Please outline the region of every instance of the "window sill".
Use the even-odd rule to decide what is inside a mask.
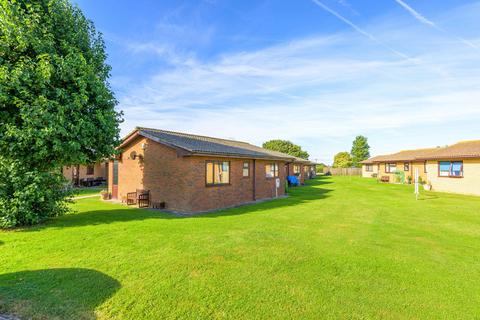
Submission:
[[[232,184],[228,183],[223,183],[225,184],[206,184],[206,187],[220,187],[229,186]]]
[[[442,176],[438,175],[438,178],[446,178],[461,179],[465,177],[463,176]]]

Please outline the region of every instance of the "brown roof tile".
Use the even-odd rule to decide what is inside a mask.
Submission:
[[[203,155],[211,155],[241,157],[276,160],[295,161],[295,157],[279,152],[265,149],[245,142],[211,137],[171,131],[150,128],[138,127],[124,138],[121,147],[128,143],[130,137],[136,133],[157,142],[188,151],[190,154]]]
[[[423,149],[405,150],[395,153],[387,155],[382,155],[371,158],[362,163],[366,164],[373,163],[384,162],[407,161],[411,161],[415,160],[420,157],[427,157],[438,148],[425,148]]]
[[[451,159],[474,158],[480,158],[480,140],[473,140],[469,141],[463,141],[450,146],[435,149],[435,151],[427,155],[419,156],[418,155],[417,159],[427,160],[432,159]]]
[[[448,159],[476,158],[480,158],[480,140],[473,140],[469,141],[463,141],[450,146],[444,147],[430,148],[401,151],[393,154],[377,156],[360,162],[364,164],[368,164],[382,162],[409,161],[421,160]]]

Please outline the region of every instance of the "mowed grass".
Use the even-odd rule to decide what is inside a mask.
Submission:
[[[85,187],[83,188],[75,188],[74,191],[74,196],[77,197],[86,196],[99,195],[102,190],[107,188],[105,187]]]
[[[0,312],[13,313],[36,319],[212,319],[346,319],[474,319],[480,316],[480,198],[436,193],[423,194],[420,200],[415,201],[412,186],[380,184],[372,180],[355,177],[324,177],[310,182],[308,186],[293,189],[289,198],[188,218],[179,218],[156,211],[133,209],[92,198],[80,200],[74,205],[78,213],[59,218],[39,227],[0,233]]]

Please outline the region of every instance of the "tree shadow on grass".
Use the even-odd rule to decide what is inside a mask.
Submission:
[[[1,239],[0,242],[0,246],[4,244],[4,243]]]
[[[159,210],[131,208],[125,207],[120,208],[116,207],[108,210],[95,210],[62,216],[51,220],[44,224],[30,228],[20,229],[23,231],[38,231],[47,228],[57,228],[100,225],[119,222],[138,221],[152,219],[188,219],[211,218],[220,218],[235,215],[249,214],[270,209],[296,206],[321,199],[326,198],[331,190],[321,187],[332,182],[324,178],[318,178],[313,180],[308,180],[306,186],[296,187],[289,189],[289,197],[278,199],[273,199],[258,203],[247,204],[227,209],[189,215],[172,213]]]
[[[430,200],[439,199],[439,196],[434,194],[421,194],[418,198],[419,202],[420,201]]]
[[[120,287],[120,282],[96,270],[76,268],[59,268],[17,272],[0,275],[0,313],[14,314],[27,319],[95,319],[95,308],[112,296]]]

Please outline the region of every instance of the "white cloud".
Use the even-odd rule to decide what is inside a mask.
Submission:
[[[379,39],[370,33],[364,30],[352,22],[327,6],[318,0],[312,0],[315,4],[336,17],[351,27],[359,33],[365,36],[371,40],[375,42],[402,58],[409,59],[409,56],[395,49],[389,45]]]
[[[310,152],[312,159],[328,162],[335,152],[349,149],[351,141],[356,134],[365,134],[373,139],[375,153],[418,146],[418,138],[430,141],[446,132],[429,132],[428,128],[447,123],[462,123],[480,118],[480,57],[463,46],[453,46],[438,36],[426,35],[407,22],[399,28],[397,19],[395,25],[397,32],[387,40],[400,48],[409,47],[417,62],[400,58],[375,45],[367,38],[351,32],[301,39],[253,51],[226,54],[209,61],[201,61],[193,56],[169,58],[173,66],[131,87],[119,97],[126,120],[122,128],[124,133],[139,125],[245,140],[258,144],[270,138],[285,138],[301,144]],[[388,28],[384,23],[365,27],[369,34],[383,34]],[[400,135],[411,138],[403,145],[392,144],[387,138]],[[165,57],[161,48],[147,43],[138,50],[160,50],[161,57]],[[464,138],[452,132],[451,139]],[[410,43],[422,43],[422,46],[412,47]],[[412,133],[425,132],[424,138]],[[474,131],[469,138],[479,138]]]

